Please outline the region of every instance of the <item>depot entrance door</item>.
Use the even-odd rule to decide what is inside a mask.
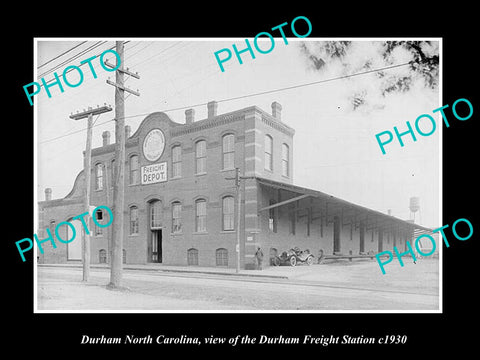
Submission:
[[[162,263],[162,231],[163,230],[160,229],[156,230],[152,230],[151,233],[151,241],[150,262],[155,262]]]
[[[153,200],[155,201],[150,202],[150,210],[149,233],[147,247],[148,248],[147,261],[150,262],[162,263],[163,258],[162,253],[162,249],[163,209],[162,202],[158,200]]]

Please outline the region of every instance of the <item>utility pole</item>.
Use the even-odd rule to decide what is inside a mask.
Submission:
[[[128,69],[124,69],[124,41],[116,41],[116,51],[120,58],[120,65],[114,66],[106,61],[104,65],[114,68],[118,67],[116,71],[116,79],[115,84],[109,80],[105,81],[116,88],[115,95],[115,137],[116,141],[115,146],[115,176],[113,196],[113,211],[114,215],[112,231],[112,251],[110,280],[109,287],[114,289],[122,286],[123,260],[124,213],[125,163],[125,116],[124,95],[125,91],[133,94],[139,96],[140,94],[124,86],[124,74],[139,78],[138,74],[131,73]]]
[[[241,179],[246,179],[246,177],[240,176],[240,169],[235,167],[235,178],[225,178],[228,180],[235,180],[236,194],[236,203],[237,213],[236,236],[236,273],[239,273],[240,269],[240,233],[241,211],[241,191],[240,187],[241,183]]]
[[[106,106],[99,107],[98,104],[96,110],[89,107],[87,111],[84,110],[82,113],[70,114],[70,119],[79,120],[84,118],[88,118],[87,123],[87,134],[86,147],[84,159],[84,176],[85,182],[84,205],[85,212],[90,213],[90,206],[91,162],[91,145],[92,131],[93,115],[104,113],[113,110],[110,106]],[[83,234],[82,247],[83,280],[85,282],[89,281],[90,267],[90,236],[84,230]]]

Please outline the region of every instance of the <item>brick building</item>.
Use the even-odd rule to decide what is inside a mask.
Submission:
[[[241,182],[240,239],[240,266],[247,269],[254,267],[256,247],[261,247],[266,256],[265,265],[269,265],[268,256],[296,246],[309,249],[314,254],[358,254],[405,248],[405,242],[411,240],[415,224],[342,200],[321,192],[293,185],[292,160],[294,130],[284,122],[281,116],[282,106],[276,102],[272,103],[272,112],[268,113],[255,106],[219,115],[216,101],[208,103],[208,118],[196,121],[193,108],[186,111],[185,123],[175,123],[165,113],[156,112],[147,116],[134,134],[130,134],[130,127],[126,126],[125,196],[123,254],[123,263],[140,264],[154,262],[176,265],[223,266],[236,267],[236,239],[237,216],[235,185],[233,179],[236,166],[244,178]],[[77,177],[70,193],[62,199],[51,199],[51,190],[45,189],[45,201],[39,201],[39,239],[46,238],[45,228],[55,229],[56,224],[83,213],[82,202],[84,175],[82,170]],[[112,209],[115,145],[110,143],[110,133],[106,131],[103,135],[103,147],[92,149],[91,206],[107,205]],[[80,237],[68,244],[57,242],[57,249],[44,242],[44,254],[38,253],[40,263],[56,263],[81,261],[81,242]],[[111,227],[101,228],[90,221],[91,263],[109,263]],[[68,226],[59,227],[66,240],[71,238]],[[73,223],[79,235],[83,232],[81,222],[76,219]],[[106,213],[98,212],[98,222],[108,221]]]

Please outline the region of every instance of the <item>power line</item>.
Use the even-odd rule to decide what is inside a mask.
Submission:
[[[43,77],[51,73],[60,68],[66,64],[80,57],[81,56],[107,42],[105,41],[103,42],[99,41],[94,44],[74,55],[69,58],[58,64],[52,68],[38,75],[37,74],[37,78]]]
[[[108,41],[104,41],[102,42],[98,42],[95,44],[75,55],[71,57],[55,67],[37,76],[37,78],[42,77],[56,70],[61,67],[67,63],[76,59],[90,51],[100,46],[104,45]],[[54,78],[47,81],[46,82],[47,84],[55,80],[55,78]],[[107,48],[107,50],[111,50],[115,48],[115,46],[111,46],[113,47]],[[74,70],[73,68],[69,70],[65,73],[68,73]],[[96,57],[102,54],[103,53],[98,53],[94,56]],[[80,67],[86,64],[87,63],[82,63],[84,64],[79,64],[79,68]],[[130,42],[131,41],[125,41],[124,44],[126,44]],[[41,87],[44,84],[40,84]]]
[[[39,69],[44,66],[60,57],[73,50],[78,47],[87,42],[88,41],[84,41],[67,50],[53,58],[44,63],[44,64],[37,66],[37,69]]]
[[[268,94],[281,91],[289,90],[302,87],[325,83],[348,78],[391,69],[409,65],[413,62],[411,61],[403,63],[389,66],[381,68],[374,69],[352,74],[335,77],[302,84],[295,85],[286,87],[269,90],[240,96],[222,99],[218,100],[217,103],[231,101],[250,97]],[[162,112],[169,112],[193,108],[207,105],[209,103],[205,102],[192,105],[175,108],[170,109],[162,110]],[[39,142],[39,144],[47,143],[48,142],[86,130],[85,128],[73,132],[58,136],[58,137]],[[146,113],[141,113],[128,116],[125,116],[124,119],[133,118],[141,116],[145,116],[150,114],[150,112]],[[111,119],[97,125],[98,126],[115,120],[116,119]]]

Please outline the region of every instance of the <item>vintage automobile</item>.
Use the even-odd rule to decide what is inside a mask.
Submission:
[[[299,263],[307,263],[305,264],[310,265],[313,263],[314,255],[310,253],[309,249],[304,250],[300,250],[297,246],[287,251],[284,251],[280,256],[276,256],[273,260],[273,265],[277,266],[282,265],[286,265],[295,266]]]

